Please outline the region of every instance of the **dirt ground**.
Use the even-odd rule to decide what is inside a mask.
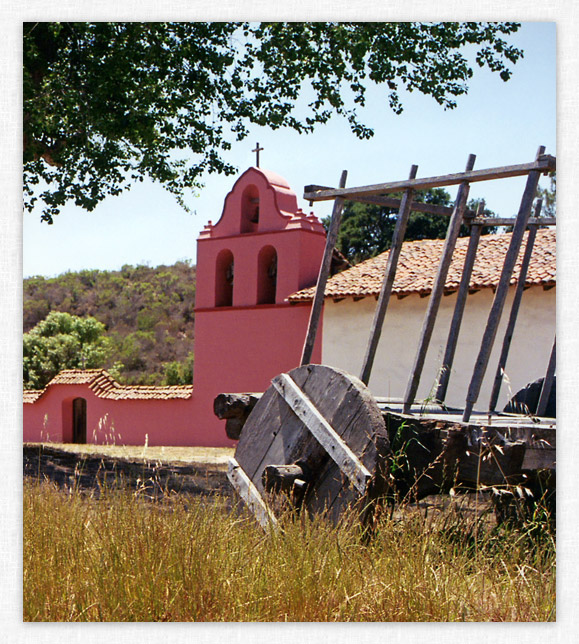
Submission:
[[[205,496],[217,494],[231,497],[232,491],[226,475],[227,462],[235,451],[230,448],[114,446],[26,443],[23,450],[23,462],[24,476],[49,480],[64,488],[84,490],[99,494],[104,486],[124,485],[156,498],[168,493],[181,493]]]

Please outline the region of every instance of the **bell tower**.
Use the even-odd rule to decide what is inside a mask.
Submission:
[[[286,299],[291,293],[315,285],[325,246],[325,230],[315,215],[306,215],[298,206],[296,195],[285,180],[275,173],[252,166],[240,176],[225,199],[223,210],[218,223],[206,225],[197,241],[197,283],[195,317],[194,423],[196,435],[201,428],[198,424],[203,423],[204,445],[233,445],[225,435],[224,424],[213,415],[213,399],[221,392],[258,392],[267,390],[272,378],[299,365],[308,323],[311,303],[291,304]],[[321,362],[321,341],[317,341],[311,362]]]

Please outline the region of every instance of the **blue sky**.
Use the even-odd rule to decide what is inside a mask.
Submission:
[[[392,112],[379,88],[370,90],[367,106],[363,113],[365,123],[375,129],[374,138],[361,142],[350,131],[345,121],[337,117],[311,135],[300,135],[290,130],[272,131],[266,128],[254,128],[249,138],[234,144],[228,158],[242,172],[255,162],[254,146],[258,140],[263,149],[260,165],[284,176],[297,194],[303,208],[321,217],[330,212],[331,204],[316,204],[311,208],[301,200],[304,184],[336,185],[342,169],[348,169],[348,186],[369,184],[406,178],[412,164],[418,164],[418,176],[430,176],[463,170],[469,153],[477,155],[475,169],[533,161],[538,145],[545,145],[548,153],[556,155],[556,23],[526,22],[510,41],[524,50],[524,58],[515,65],[512,79],[505,84],[496,74],[476,68],[467,96],[459,97],[457,109],[445,111],[431,98],[416,93],[403,95],[404,111],[399,117]],[[109,198],[90,213],[73,206],[66,206],[51,227],[40,222],[40,210],[25,214],[23,228],[23,276],[39,275],[52,276],[69,270],[92,269],[118,269],[124,264],[171,264],[180,259],[195,261],[196,238],[208,219],[219,220],[224,199],[236,177],[208,176],[198,195],[189,197],[186,201],[195,214],[187,214],[160,185],[144,182],[122,196]],[[525,178],[472,185],[471,197],[486,197],[488,206],[502,216],[511,216],[517,212]]]

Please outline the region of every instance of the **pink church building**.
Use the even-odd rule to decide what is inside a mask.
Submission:
[[[235,443],[225,435],[225,423],[214,416],[213,400],[221,392],[259,392],[267,389],[272,378],[299,365],[312,302],[288,303],[291,294],[315,284],[325,245],[325,229],[315,216],[303,213],[291,188],[283,178],[269,171],[253,167],[241,174],[226,198],[221,217],[217,223],[206,225],[197,242],[197,268],[194,381],[192,386],[166,387],[124,386],[117,383],[104,370],[72,370],[60,372],[42,391],[27,391],[24,395],[24,441],[83,442],[98,444],[121,444],[231,446]],[[311,362],[321,362],[321,328]]]

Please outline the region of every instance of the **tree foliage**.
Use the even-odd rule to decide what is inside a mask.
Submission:
[[[48,314],[55,311],[68,313],[81,318],[93,317],[103,324],[110,351],[102,364],[118,381],[127,384],[190,384],[192,380],[194,329],[195,267],[186,262],[178,262],[172,266],[125,266],[119,271],[84,270],[79,272],[69,272],[54,278],[34,277],[24,280],[23,290],[24,308],[23,320],[25,333],[42,324]]]
[[[104,365],[110,352],[110,342],[105,336],[105,325],[91,317],[82,318],[63,312],[52,312],[23,337],[23,386],[28,389],[41,389],[63,369],[80,368],[98,368]]]
[[[471,45],[476,65],[498,73],[505,82],[522,53],[503,39],[518,29],[518,23],[199,23],[25,23],[23,48],[24,164],[25,207],[30,211],[39,198],[43,204],[42,219],[50,223],[63,204],[71,202],[90,211],[107,196],[118,194],[146,176],[161,183],[182,202],[187,189],[199,187],[203,173],[236,171],[226,159],[233,140],[244,139],[251,124],[309,132],[335,114],[346,118],[356,137],[369,138],[373,130],[362,123],[356,110],[364,106],[367,86],[379,84],[392,111],[402,112],[400,91],[417,91],[431,97],[444,108],[455,108],[457,97],[466,93],[474,69],[464,51]]]
[[[351,263],[355,264],[384,252],[390,248],[398,212],[397,210],[376,205],[347,201],[344,207],[336,247]],[[446,236],[449,220],[447,216],[412,211],[409,216],[404,241],[427,239],[442,239]],[[436,188],[425,191],[417,191],[413,197],[414,201],[444,206],[453,206],[450,194],[444,188]],[[469,235],[469,227],[463,224],[460,229],[459,236]],[[471,200],[467,206],[475,211],[478,205],[478,200]],[[497,228],[487,227],[483,229],[483,234],[494,232]],[[488,217],[496,214],[485,208],[484,215]],[[323,223],[328,229],[330,220],[328,216]]]
[[[541,216],[546,217],[556,217],[556,171],[549,174],[550,180],[549,188],[537,188],[537,196],[542,198],[543,202]]]

